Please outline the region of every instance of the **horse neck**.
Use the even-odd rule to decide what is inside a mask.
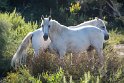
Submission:
[[[62,35],[63,33],[64,32],[68,30],[68,28],[66,26],[62,25],[56,21],[54,20],[52,20],[51,23],[52,23],[52,27],[50,29],[50,35],[49,33],[51,40],[56,38]]]

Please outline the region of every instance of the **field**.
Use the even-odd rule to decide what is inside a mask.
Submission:
[[[123,29],[117,29],[115,26],[113,29],[109,29],[110,39],[105,42],[104,45],[104,55],[105,59],[103,68],[101,68],[98,62],[98,57],[94,50],[93,52],[94,60],[92,63],[87,57],[87,53],[82,53],[81,55],[77,57],[71,56],[71,54],[67,54],[64,58],[64,62],[60,61],[57,55],[49,53],[50,52],[43,53],[37,58],[32,62],[33,52],[31,47],[28,51],[27,64],[23,66],[22,66],[16,70],[12,69],[10,65],[11,57],[12,59],[13,55],[24,37],[27,33],[36,30],[39,26],[39,24],[35,22],[25,22],[24,18],[18,13],[17,14],[15,10],[13,13],[0,13],[0,58],[1,82],[4,83],[123,83],[124,81],[124,54],[120,55],[120,50],[123,54],[124,51],[123,48],[115,48],[116,45],[122,45],[123,47],[124,41],[124,34]],[[72,60],[72,65],[71,63]]]

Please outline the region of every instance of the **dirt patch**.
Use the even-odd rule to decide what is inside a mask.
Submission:
[[[120,57],[124,57],[124,44],[117,44],[119,45],[114,45],[114,49],[116,50],[118,55],[120,55]]]

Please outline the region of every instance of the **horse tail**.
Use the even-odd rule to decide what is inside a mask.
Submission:
[[[11,66],[16,68],[17,66],[23,62],[26,62],[27,51],[26,50],[30,43],[32,36],[32,32],[31,32],[29,33],[28,33],[24,39],[22,41],[16,52],[13,57],[11,61]]]

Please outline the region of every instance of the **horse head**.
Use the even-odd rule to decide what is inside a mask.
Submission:
[[[48,39],[48,35],[49,31],[51,24],[50,26],[51,16],[47,17],[49,18],[44,18],[43,14],[41,18],[42,20],[41,26],[44,34],[43,37],[45,41]]]
[[[96,26],[102,30],[105,36],[104,39],[107,40],[109,39],[109,34],[106,28],[105,21],[104,21],[101,19],[97,17],[95,17],[96,25]]]

